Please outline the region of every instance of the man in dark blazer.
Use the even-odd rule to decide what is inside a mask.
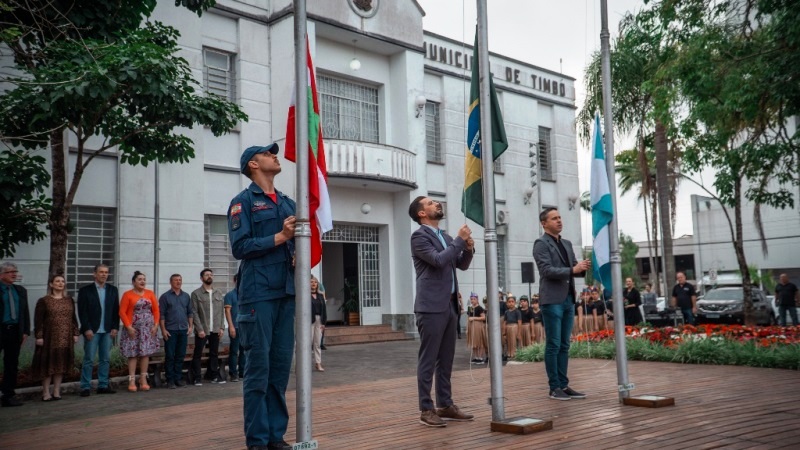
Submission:
[[[542,211],[539,218],[545,233],[534,242],[533,255],[540,274],[540,300],[546,337],[545,358],[545,366],[549,384],[550,398],[557,400],[584,399],[585,395],[570,388],[567,374],[568,360],[576,297],[574,278],[581,275],[590,268],[589,260],[577,261],[570,241],[561,238],[560,234],[563,228],[561,216],[556,208],[551,207]]]
[[[4,369],[3,373],[1,406],[6,407],[21,406],[22,402],[15,396],[15,391],[17,379],[19,357],[21,346],[30,334],[30,321],[27,290],[15,284],[19,270],[13,262],[4,262],[0,267],[0,350],[3,354]]]
[[[464,421],[472,420],[473,416],[460,411],[451,398],[451,374],[455,350],[456,330],[458,323],[458,284],[455,269],[468,270],[474,251],[474,244],[469,227],[465,224],[459,229],[457,237],[453,239],[438,228],[439,222],[444,216],[441,204],[427,197],[420,196],[413,200],[409,208],[410,218],[422,226],[411,235],[412,257],[416,272],[416,295],[414,308],[417,328],[420,335],[420,346],[417,371],[419,404],[421,412],[420,422],[424,425],[434,427],[446,427],[445,420]],[[434,371],[436,376],[436,410],[430,394]]]
[[[82,287],[78,294],[78,314],[80,322],[80,330],[84,337],[84,357],[81,376],[81,396],[87,398],[90,394],[94,356],[97,352],[99,356],[97,394],[112,394],[116,392],[109,385],[110,350],[119,328],[119,296],[118,289],[113,285],[106,283],[109,273],[109,267],[103,264],[97,264],[94,269],[94,282]]]

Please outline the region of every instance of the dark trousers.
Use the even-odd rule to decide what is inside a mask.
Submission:
[[[546,338],[544,359],[546,372],[548,377],[548,384],[551,391],[556,389],[568,387],[569,381],[567,374],[570,344],[575,312],[575,303],[572,295],[568,295],[564,302],[557,304],[542,304],[543,322]]]
[[[201,380],[201,360],[204,347],[208,344],[209,352],[208,368],[206,374],[206,379],[211,379],[219,377],[218,350],[219,349],[219,334],[213,333],[207,333],[205,338],[195,337],[195,345],[192,362],[192,368],[194,380]]]
[[[15,391],[18,373],[18,366],[20,350],[22,344],[19,332],[19,325],[0,325],[1,330],[0,343],[0,349],[3,353],[3,361],[4,365],[2,386],[1,389],[4,397],[11,397],[15,395]]]
[[[420,337],[420,345],[417,372],[419,407],[420,411],[433,410],[434,406],[430,393],[434,374],[436,378],[436,407],[445,408],[453,404],[451,397],[451,376],[455,350],[457,319],[455,296],[452,296],[453,306],[443,313],[416,313],[416,324]]]
[[[240,338],[238,333],[236,337],[229,337],[230,341],[228,364],[228,370],[231,377],[237,377],[242,378],[244,375],[244,369],[246,361],[244,350],[240,344]]]
[[[167,382],[177,383],[182,377],[183,361],[185,357],[188,337],[187,339],[187,330],[168,330],[170,338],[164,342],[165,356],[165,374]]]
[[[287,429],[289,417],[285,396],[290,374],[294,346],[295,298],[290,296],[285,298],[239,305],[239,313],[237,317],[240,345],[244,349],[246,357],[243,385],[243,411],[246,442],[247,446],[265,446],[270,442],[279,442],[283,439]]]

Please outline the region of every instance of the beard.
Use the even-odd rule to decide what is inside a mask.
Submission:
[[[204,284],[209,286],[213,284],[213,278],[207,278],[209,279],[204,279],[203,282]]]
[[[431,218],[432,219],[436,220],[440,220],[444,218],[444,214],[445,215],[443,210],[440,209],[436,211]]]

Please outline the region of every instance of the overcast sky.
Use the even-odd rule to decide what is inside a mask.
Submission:
[[[591,53],[600,49],[600,0],[563,0],[558,2],[542,0],[488,0],[488,14],[489,50],[548,69],[559,71],[576,79],[577,107],[584,102],[583,71],[590,58]],[[476,20],[476,0],[417,0],[426,13],[423,22],[425,30],[470,43],[473,39]],[[620,231],[632,236],[638,241],[646,241],[645,223],[642,204],[632,195],[626,195],[617,202]],[[679,189],[675,238],[692,232],[690,195],[704,193],[698,188],[685,181]],[[619,20],[628,11],[634,12],[642,8],[643,0],[608,0],[609,24],[612,40],[617,34]],[[580,181],[580,191],[589,190],[590,157],[589,151],[578,142]],[[591,245],[590,217],[586,214],[583,221],[583,245]],[[615,150],[631,146],[630,138],[615,136]],[[710,185],[710,172],[705,174],[705,183]]]

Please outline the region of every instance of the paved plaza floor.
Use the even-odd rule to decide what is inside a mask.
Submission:
[[[477,415],[474,422],[449,424],[445,429],[431,429],[418,424],[415,365],[418,342],[406,341],[332,347],[322,355],[326,372],[313,374],[313,435],[322,449],[434,449],[629,448],[633,449],[740,448],[798,448],[800,436],[800,374],[796,371],[742,367],[689,365],[648,362],[630,362],[630,379],[638,386],[633,393],[674,396],[676,406],[654,409],[619,405],[614,361],[577,359],[570,361],[571,386],[590,395],[586,400],[549,401],[543,363],[509,364],[503,368],[506,417],[529,416],[553,420],[553,430],[523,436],[490,432],[489,425],[491,419],[489,370],[484,366],[470,368],[464,342],[460,340],[453,379],[455,401],[463,410]],[[127,392],[82,398],[72,393],[59,402],[28,401],[20,408],[0,408],[0,448],[25,449],[107,448],[128,449],[243,449],[241,383],[175,389],[159,389],[144,393]],[[294,394],[293,381],[287,394],[291,416],[286,441],[295,439]]]

